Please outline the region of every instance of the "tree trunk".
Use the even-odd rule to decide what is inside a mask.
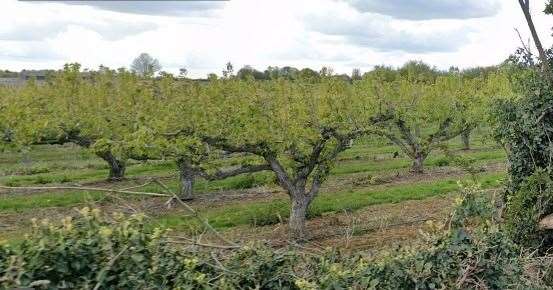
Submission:
[[[463,148],[461,149],[466,150],[470,150],[470,131],[465,131],[461,134],[461,137]]]
[[[534,42],[539,54],[539,58],[541,62],[541,67],[543,72],[545,73],[548,80],[553,81],[553,77],[551,74],[551,69],[548,62],[547,56],[537,33],[530,13],[530,0],[518,0],[526,20]]]
[[[193,169],[188,162],[182,160],[178,160],[177,164],[179,171],[179,178],[180,182],[179,191],[179,198],[182,200],[191,200],[194,198],[193,193],[193,189],[195,178],[195,173]]]
[[[306,228],[305,223],[306,225],[307,212],[311,199],[304,194],[292,195],[292,203],[289,221],[290,235],[291,239],[297,241],[305,241],[307,238]]]
[[[125,162],[117,159],[110,151],[103,153],[99,153],[98,156],[108,163],[110,169],[108,179],[108,181],[121,181],[124,177],[125,172],[126,168]]]
[[[423,165],[424,161],[426,158],[425,154],[421,153],[422,152],[418,152],[415,154],[415,158],[414,156],[412,166],[410,170],[410,171],[414,173],[423,173]]]

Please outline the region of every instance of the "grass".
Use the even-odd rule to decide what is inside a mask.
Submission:
[[[317,217],[329,212],[354,211],[368,206],[387,203],[396,203],[408,200],[417,200],[446,194],[456,191],[458,187],[457,183],[458,179],[451,178],[432,182],[420,182],[406,185],[383,187],[375,189],[361,189],[342,192],[322,194],[313,201],[308,214],[310,218]],[[202,213],[209,221],[211,225],[219,229],[223,229],[243,225],[265,225],[274,224],[288,217],[290,208],[288,200],[280,198],[265,202],[255,202],[244,204],[230,204],[222,208],[207,210]],[[197,228],[198,224],[190,218],[175,214],[170,214],[159,218],[155,221],[155,225],[181,230],[189,230]],[[503,173],[488,173],[480,177],[480,182],[485,189],[499,186],[504,175]]]
[[[25,210],[30,210],[42,208],[75,206],[76,205],[88,202],[97,202],[107,197],[103,192],[82,192],[72,192],[70,195],[65,192],[49,192],[36,195],[6,196],[0,196],[0,212],[19,212]]]

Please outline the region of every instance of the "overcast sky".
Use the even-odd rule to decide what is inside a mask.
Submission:
[[[521,44],[513,28],[519,28],[525,41],[529,34],[517,0],[232,0],[224,2],[126,1],[91,1],[44,3],[0,0],[0,68],[13,70],[51,68],[58,69],[66,62],[78,62],[89,68],[96,68],[102,64],[113,68],[128,67],[132,60],[143,51],[159,59],[164,70],[177,73],[179,68],[186,67],[192,76],[202,77],[211,72],[220,73],[226,62],[231,61],[236,68],[249,65],[261,70],[269,66],[310,67],[317,70],[327,65],[340,73],[350,73],[354,67],[365,71],[376,65],[383,64],[397,66],[409,60],[422,60],[443,69],[453,66],[466,67],[498,64]],[[537,28],[546,46],[551,46],[553,17],[542,15],[545,0],[531,0],[532,8]]]

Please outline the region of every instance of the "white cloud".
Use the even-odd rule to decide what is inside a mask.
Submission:
[[[523,34],[528,35],[525,21],[516,1],[502,2],[502,8],[492,13],[483,13],[489,17],[477,17],[457,12],[438,17],[425,14],[412,7],[412,13],[421,13],[416,20],[393,13],[362,9],[342,0],[282,0],[278,1],[234,0],[222,3],[215,3],[217,7],[198,7],[199,3],[179,3],[180,8],[190,5],[187,11],[178,17],[168,12],[170,2],[163,2],[165,12],[146,10],[136,11],[127,7],[96,7],[50,3],[21,2],[14,0],[3,0],[0,15],[0,69],[20,70],[26,68],[59,68],[66,62],[81,62],[84,67],[96,68],[101,64],[115,68],[129,65],[138,54],[146,52],[159,59],[165,70],[177,73],[179,67],[186,67],[192,76],[201,77],[211,72],[220,73],[225,63],[230,60],[237,69],[244,65],[250,65],[261,70],[270,65],[319,68],[329,66],[339,73],[350,73],[354,66],[366,70],[377,64],[399,65],[411,59],[419,59],[441,68],[447,68],[452,65],[461,67],[496,64],[505,59],[519,44],[513,28],[518,27]],[[543,16],[543,4],[536,3],[533,7],[536,25],[546,46],[551,45],[551,16]],[[381,3],[392,3],[395,1],[371,1]],[[429,0],[424,3],[439,3]]]
[[[426,23],[420,23],[416,26],[408,25],[393,20],[389,17],[376,14],[361,14],[354,12],[339,17],[335,14],[329,17],[328,14],[324,15],[317,15],[309,18],[306,22],[307,27],[323,34],[339,36],[355,45],[363,47],[370,48],[380,51],[398,51],[418,53],[446,52],[455,51],[467,43],[469,34],[471,30],[469,27],[461,25],[451,25],[451,23],[443,23],[440,25],[434,21]],[[340,21],[334,21],[337,17]]]
[[[390,16],[401,19],[417,20],[440,19],[465,19],[487,17],[492,16],[497,14],[500,8],[500,4],[499,0],[384,0],[344,0],[362,12],[372,12]]]
[[[149,1],[135,1],[131,2],[127,1],[69,1],[65,4],[74,5],[84,5],[103,10],[144,15],[180,16],[186,15],[193,16],[209,16],[216,10],[223,8],[226,3],[224,1],[199,1],[195,2],[189,1],[177,1],[155,0],[151,0]]]
[[[77,26],[98,32],[101,36],[107,40],[116,40],[154,29],[158,26],[152,22],[138,22],[122,21],[115,19],[101,18],[99,19],[85,19],[81,20],[73,19],[36,19],[32,21],[20,22],[12,22],[10,26],[5,26],[0,29],[0,40],[23,41],[39,41],[54,37],[63,32],[69,27],[73,26]]]

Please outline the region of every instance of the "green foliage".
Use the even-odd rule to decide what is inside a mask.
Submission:
[[[550,111],[553,101],[553,89],[547,80],[541,78],[537,71],[522,69],[513,72],[512,80],[522,97],[512,99],[500,100],[495,104],[495,108],[491,116],[494,124],[494,135],[497,140],[504,145],[508,153],[509,166],[509,172],[512,181],[511,190],[516,191],[521,184],[539,168],[546,169],[551,167],[551,157],[553,153],[552,133],[553,127],[553,116]]]
[[[553,241],[550,234],[538,228],[538,224],[541,218],[547,214],[553,212],[553,183],[550,174],[542,170],[537,170],[534,174],[526,179],[520,186],[518,190],[509,195],[505,215],[507,228],[512,236],[523,245],[529,247],[541,247],[546,249],[553,245]]]
[[[237,181],[231,186],[235,189],[244,189],[253,188],[259,186],[265,185],[269,183],[267,177],[262,175],[248,174],[243,178],[237,179]]]
[[[553,14],[553,1],[550,0],[547,4],[546,2],[546,7],[544,11],[547,14]]]
[[[451,162],[450,158],[446,157],[447,156],[442,156],[434,161],[434,164],[439,167],[449,166]]]
[[[440,146],[440,144],[480,125],[485,118],[487,105],[494,96],[511,94],[505,75],[499,72],[468,77],[455,72],[450,73],[440,72],[421,62],[409,62],[396,71],[390,68],[380,67],[365,75],[362,81],[356,82],[360,94],[364,94],[369,103],[371,108],[375,108],[375,116],[382,121],[377,123],[374,133],[388,139],[414,161],[412,171],[417,172],[422,172],[422,164],[432,150]]]
[[[69,288],[90,289],[96,287],[103,289],[330,289],[432,289],[472,288],[506,289],[531,287],[523,272],[526,261],[519,249],[486,215],[479,215],[492,208],[484,192],[475,187],[465,189],[463,199],[459,200],[450,228],[446,229],[441,225],[433,225],[432,230],[424,234],[421,243],[394,249],[374,257],[362,252],[352,255],[330,250],[324,254],[307,255],[292,249],[275,250],[259,245],[249,245],[230,252],[215,254],[197,248],[190,252],[172,245],[166,231],[145,227],[143,216],[135,215],[126,218],[121,215],[105,216],[96,210],[82,209],[78,218],[63,218],[62,223],[34,222],[33,233],[19,244],[0,244],[0,288],[29,287],[49,289]],[[473,227],[467,227],[469,220]],[[475,220],[475,216],[483,217]]]
[[[551,109],[553,105],[553,85],[548,78],[538,67],[538,63],[534,56],[528,54],[523,49],[519,49],[515,55],[510,58],[508,66],[511,82],[520,96],[514,99],[500,100],[495,106],[492,118],[494,125],[494,137],[503,144],[508,154],[510,182],[505,194],[507,227],[511,235],[524,246],[535,247],[543,251],[548,250],[553,244],[551,238],[543,231],[539,230],[538,223],[542,217],[553,212],[553,195],[551,191],[551,174],[553,167],[553,145],[551,132],[553,132],[553,115]]]

